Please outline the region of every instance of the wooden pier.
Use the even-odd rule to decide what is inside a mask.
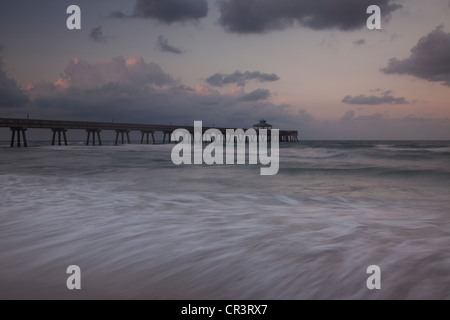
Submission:
[[[58,145],[68,145],[67,134],[68,130],[85,130],[87,134],[86,145],[102,145],[101,133],[104,131],[114,131],[116,134],[115,145],[118,145],[119,137],[122,144],[125,144],[125,136],[128,144],[132,143],[129,134],[134,131],[142,133],[141,144],[150,144],[150,136],[153,144],[156,144],[155,133],[159,132],[163,134],[163,143],[172,143],[171,138],[171,134],[178,129],[184,129],[192,133],[194,132],[194,126],[153,125],[139,124],[116,123],[96,122],[68,121],[24,119],[0,118],[0,127],[10,128],[11,132],[11,147],[28,147],[26,133],[28,129],[47,129],[52,131],[52,145],[55,145],[57,140]],[[294,142],[298,142],[298,131],[290,131],[280,130],[280,134],[279,138],[281,143]],[[227,128],[203,127],[203,132],[212,129],[217,129],[225,135]]]

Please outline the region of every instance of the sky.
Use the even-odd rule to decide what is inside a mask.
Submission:
[[[349,140],[406,140],[450,140],[450,0],[442,0],[126,0],[72,1],[60,0],[0,0],[0,117],[44,119],[129,122],[135,123],[192,125],[195,120],[208,125],[235,128],[247,128],[264,118],[276,128],[299,130],[301,139],[312,140],[344,139]],[[370,15],[365,10],[371,5],[380,5],[382,18],[381,30],[369,30],[365,24]],[[65,24],[69,16],[66,12],[68,5],[78,5],[81,9],[81,30],[69,30]],[[0,138],[9,136],[7,130],[0,130]]]

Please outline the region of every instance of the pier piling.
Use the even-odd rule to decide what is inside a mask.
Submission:
[[[12,147],[14,147],[14,144],[17,137],[17,147],[21,148],[20,147],[22,146],[21,142],[21,138],[23,138],[23,145],[24,147],[28,147],[28,145],[26,135],[27,128],[21,127],[11,127],[10,129],[12,133],[10,145]]]
[[[121,143],[124,144],[125,144],[125,133],[126,135],[128,144],[131,144],[130,135],[129,137],[130,130],[116,130],[116,135],[115,144],[117,147],[119,138],[120,134],[121,136]]]
[[[146,144],[150,144],[150,135],[151,133],[152,137],[153,144],[156,144],[155,135],[154,137],[155,131],[151,130],[141,130],[141,135],[142,133],[141,140],[141,144],[144,144],[144,140],[146,137]]]
[[[98,129],[86,129],[88,135],[87,138],[86,145],[89,145],[91,139],[91,133],[92,135],[92,145],[95,146],[96,146],[96,136],[97,134],[98,142],[98,143],[101,147],[102,143],[100,132],[101,134],[102,130]]]
[[[56,142],[56,134],[58,134],[58,145],[61,146],[62,144],[62,139],[64,139],[64,145],[66,146],[68,145],[66,131],[67,133],[67,129],[59,128],[52,128],[53,135],[52,138],[52,146],[54,146]]]

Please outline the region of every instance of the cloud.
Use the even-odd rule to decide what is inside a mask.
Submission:
[[[376,5],[380,6],[384,19],[389,19],[392,12],[401,7],[401,5],[394,4],[392,0],[342,0],[338,1],[334,0],[325,0],[319,1],[303,0],[218,0],[221,15],[219,22],[228,32],[241,33],[264,33],[276,30],[282,30],[297,24],[314,30],[335,29],[345,31],[359,29],[365,27],[368,16],[365,12],[370,5]]]
[[[302,123],[306,123],[316,121],[314,117],[305,109],[301,109],[300,111],[299,109],[298,115],[300,116],[301,122]]]
[[[18,85],[14,79],[8,76],[7,72],[3,68],[4,64],[2,55],[0,55],[0,108],[11,108],[22,107],[26,105],[29,100],[22,90]],[[4,53],[3,52],[5,47],[0,44],[0,54]]]
[[[380,113],[374,113],[376,114],[368,115],[361,116],[354,118],[354,120],[359,121],[379,122],[383,119],[383,115]]]
[[[393,105],[410,104],[404,97],[397,98],[392,95],[393,91],[389,90],[384,92],[382,96],[378,96],[370,95],[372,96],[361,95],[354,97],[347,95],[341,102],[351,105],[376,105],[389,104]]]
[[[437,140],[444,139],[450,135],[450,119],[446,118],[434,118],[424,115],[421,116],[417,115],[395,118],[390,118],[388,115],[379,113],[358,115],[356,110],[353,112],[347,110],[339,120],[320,120],[311,115],[305,110],[301,110],[299,126],[300,138],[303,140],[402,140]]]
[[[355,41],[352,43],[356,46],[360,46],[365,44],[366,42],[366,40],[364,39],[360,39]]]
[[[390,41],[394,41],[399,38],[402,37],[396,33],[392,33],[389,38],[390,38]]]
[[[53,82],[38,83],[29,86],[27,92],[31,99],[31,113],[42,118],[96,121],[108,121],[112,118],[122,122],[166,124],[170,122],[181,125],[192,124],[196,120],[203,120],[206,126],[214,123],[218,126],[233,127],[248,127],[260,118],[267,118],[274,125],[280,128],[297,128],[301,118],[286,104],[275,104],[269,101],[270,94],[269,90],[259,89],[246,94],[242,87],[227,93],[222,93],[205,84],[190,88],[163,71],[159,65],[137,57],[129,58],[117,57],[110,60],[92,63],[76,58],[71,61],[60,78]]]
[[[377,113],[365,115],[358,115],[351,110],[344,113],[340,121],[333,121],[309,123],[303,124],[303,128],[302,132],[314,134],[314,138],[319,140],[330,139],[346,140],[350,139],[373,140],[439,140],[444,138],[450,134],[450,118],[434,118],[430,115],[410,115],[403,117],[393,118]]]
[[[390,59],[387,67],[380,70],[386,74],[392,74],[409,75],[432,82],[443,82],[444,85],[450,87],[450,33],[444,32],[442,24],[426,36],[421,38],[415,47],[411,49],[411,54],[409,58],[403,60],[399,60],[395,58]]]
[[[207,16],[209,9],[207,0],[138,0],[134,8],[132,16],[118,10],[111,12],[107,17],[114,18],[134,18],[155,19],[161,22],[168,24],[176,22],[185,22],[191,20],[197,20]]]
[[[163,52],[168,52],[180,55],[181,54],[185,53],[184,52],[182,49],[172,46],[168,43],[168,39],[161,35],[158,38],[157,43],[158,49]]]
[[[106,43],[109,39],[109,37],[103,34],[102,26],[100,26],[92,29],[90,34],[89,36],[92,41],[99,43]]]
[[[258,89],[256,90],[251,92],[247,94],[245,94],[238,99],[240,101],[244,101],[248,102],[253,101],[259,101],[268,99],[271,95],[270,91],[268,90],[262,89]]]
[[[230,84],[236,84],[241,87],[245,86],[248,81],[255,80],[261,82],[274,82],[280,79],[276,74],[272,74],[262,73],[258,71],[254,72],[250,72],[248,71],[244,72],[236,71],[232,74],[227,74],[217,73],[210,77],[206,79],[207,83],[213,86],[220,87]]]
[[[65,69],[62,77],[55,82],[55,86],[64,89],[70,88],[89,89],[107,86],[110,84],[116,84],[139,87],[144,86],[151,86],[162,87],[168,85],[172,85],[176,83],[170,75],[164,72],[158,64],[152,63],[146,63],[141,57],[133,57],[126,59],[122,57],[116,57],[109,61],[103,61],[93,64],[86,61],[74,58]]]
[[[346,121],[353,120],[355,116],[355,111],[351,110],[350,110],[348,111],[347,111],[341,119],[341,121]]]

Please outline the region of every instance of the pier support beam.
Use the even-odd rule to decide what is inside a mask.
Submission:
[[[62,144],[62,138],[63,136],[65,146],[67,146],[68,145],[66,131],[67,133],[67,129],[59,128],[52,128],[53,135],[52,140],[52,146],[54,146],[56,141],[56,134],[58,134],[58,145],[61,146]]]
[[[87,134],[88,134],[87,138],[86,145],[89,145],[91,136],[92,134],[92,145],[95,146],[96,144],[96,134],[98,138],[98,143],[101,147],[102,143],[100,132],[101,134],[102,130],[98,129],[86,129]]]
[[[168,135],[168,143],[171,144],[172,142],[171,135],[172,137],[172,132],[168,131],[163,131],[164,136],[163,139],[163,144],[165,144],[166,140],[166,135]]]
[[[130,135],[129,137],[130,130],[116,130],[116,136],[115,143],[116,147],[118,144],[119,136],[121,133],[121,140],[122,144],[125,144],[124,134],[125,135],[126,133],[128,144],[131,144]]]
[[[151,133],[153,144],[156,144],[155,135],[154,137],[155,131],[148,131],[142,130],[141,133],[142,135],[141,140],[141,144],[144,144],[144,139],[146,136],[146,144],[150,144],[150,140],[149,138]]]
[[[10,129],[12,133],[11,141],[10,146],[13,147],[17,136],[17,147],[21,148],[21,138],[23,138],[23,145],[24,147],[28,147],[26,136],[26,134],[27,128],[19,127],[12,127]]]
[[[298,131],[280,131],[280,142],[285,143],[293,143],[298,142]]]

